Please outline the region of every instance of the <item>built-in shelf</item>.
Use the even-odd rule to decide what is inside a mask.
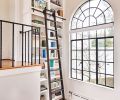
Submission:
[[[40,82],[44,82],[49,80],[46,78],[40,78]]]
[[[39,50],[40,50],[41,57],[39,59],[39,56],[37,56],[35,59],[34,49],[35,51],[35,42],[33,42],[33,49],[34,47],[33,52],[34,52],[33,54],[33,58],[31,59],[38,61],[40,60],[41,61],[45,63],[45,69],[42,69],[40,70],[41,74],[43,73],[47,74],[44,76],[47,78],[42,78],[40,75],[40,81],[41,85],[46,85],[44,86],[48,89],[41,91],[40,90],[40,95],[45,95],[45,100],[49,100],[48,95],[49,94],[48,91],[49,91],[48,84],[48,79],[47,77],[48,73],[47,73],[48,71],[47,66],[48,68],[47,63],[47,56],[43,54],[46,53],[46,49],[48,48],[44,47],[45,46],[43,42],[43,41],[47,42],[45,41],[46,39],[45,30],[44,15],[45,14],[41,13],[44,10],[42,9],[36,5],[36,6],[31,7],[31,16],[32,20],[31,18],[32,23],[30,23],[34,26],[42,28],[40,30],[41,35],[40,36],[40,43],[41,41],[40,45],[42,46],[44,46],[39,48],[39,35],[37,35],[37,40],[36,44],[37,42],[36,50]],[[51,57],[50,55],[50,59],[51,63],[53,60],[54,64],[54,67],[53,67],[49,69],[53,70],[56,72],[58,72],[56,71],[60,69],[57,67],[59,67],[57,62],[59,61],[57,60],[61,60],[57,58],[57,50],[58,50],[56,46],[56,43],[53,42],[56,42],[55,32],[54,31],[50,30],[48,32],[48,36],[50,36],[49,39],[49,50]],[[47,8],[50,9],[54,9],[56,12],[56,16],[60,17],[61,18],[63,9],[63,5],[61,6],[55,4],[50,1],[52,0],[45,0],[47,3]],[[62,35],[63,25],[63,20],[58,18],[56,18],[57,23],[58,37]],[[54,81],[55,80],[59,80],[61,76],[56,73],[50,76],[53,76],[50,78]],[[48,28],[50,29],[54,29],[52,30],[56,29],[52,26],[54,26],[54,23],[48,21]],[[63,97],[61,95],[59,96],[54,96],[56,97],[51,100],[59,100]],[[53,17],[51,16],[47,16],[47,18],[53,20]],[[33,8],[38,10],[42,11],[41,12],[37,12],[38,11],[33,10]],[[35,41],[34,37],[35,37],[34,35],[33,40],[34,41]],[[61,0],[61,4],[63,1],[64,0]],[[57,11],[61,11],[62,12],[57,12]],[[38,55],[38,51],[37,51],[37,55]],[[53,35],[51,35],[52,33],[53,32]],[[35,2],[35,0],[34,0],[34,4]],[[61,15],[61,16],[57,16],[60,15]],[[53,53],[54,51],[54,55]],[[54,73],[53,71],[52,72]]]
[[[41,94],[48,92],[47,88],[46,90],[40,91]]]
[[[63,7],[51,2],[50,1],[50,5],[52,9],[63,9]]]

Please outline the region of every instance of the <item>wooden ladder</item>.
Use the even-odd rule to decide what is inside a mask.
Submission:
[[[43,11],[45,20],[45,24],[46,40],[46,44],[47,54],[47,58],[48,74],[49,90],[49,99],[52,100],[65,100],[64,90],[63,79],[62,73],[61,62],[60,51],[58,37],[57,28],[56,15],[55,11],[51,10],[49,10],[45,8]],[[57,57],[53,58],[51,58],[49,53],[50,51],[51,50],[56,50],[57,52]],[[58,64],[57,68],[51,67],[50,60],[51,62],[51,59],[58,62]],[[49,42],[51,40],[55,41],[56,45],[56,48],[52,49],[51,47],[50,49]],[[60,87],[56,88],[52,88],[51,84],[55,82],[59,82],[60,83]],[[57,70],[57,74],[59,71],[59,78],[52,78],[52,77],[51,73],[54,72],[56,72]],[[55,38],[54,39],[50,39],[49,34],[48,36],[49,32],[47,31],[50,31],[54,33],[55,34]],[[54,29],[52,29],[48,28],[48,22],[50,22],[54,23]],[[61,98],[58,98],[54,99],[53,96],[57,94],[58,95],[59,93],[60,97]],[[51,15],[52,19],[50,17]]]

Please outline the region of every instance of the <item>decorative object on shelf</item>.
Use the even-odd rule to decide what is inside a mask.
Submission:
[[[41,24],[44,25],[44,22],[40,20],[32,20],[33,23]]]
[[[58,6],[62,6],[61,1],[62,0],[51,0],[52,3],[58,5]]]
[[[56,42],[51,42],[51,47],[56,47]]]
[[[55,50],[50,50],[50,57],[55,57]]]
[[[46,47],[46,40],[42,40],[42,47]]]
[[[58,16],[64,17],[63,16],[63,10],[58,10],[57,12]]]
[[[55,37],[54,32],[50,32],[50,37],[54,37],[54,35]]]
[[[54,60],[52,59],[50,59],[50,67],[54,67]]]
[[[45,63],[43,61],[42,68],[43,69],[45,69]]]
[[[41,72],[40,75],[41,78],[46,78],[46,76],[45,72]]]
[[[39,9],[43,9],[42,10],[46,7],[47,7],[47,2],[44,0],[35,0],[35,5],[34,6]]]
[[[47,90],[46,86],[45,85],[41,85],[41,91]]]
[[[43,48],[42,53],[42,58],[46,58],[47,54],[45,53],[47,53],[45,48],[44,50]]]
[[[40,100],[45,100],[45,95],[41,95]]]
[[[61,92],[57,92],[56,91],[55,96],[60,96],[61,94]]]

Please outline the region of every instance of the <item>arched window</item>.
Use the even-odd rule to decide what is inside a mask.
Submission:
[[[71,23],[71,78],[84,81],[90,82],[105,86],[113,88],[114,86],[114,61],[113,56],[114,56],[113,52],[114,48],[114,38],[113,34],[114,18],[112,9],[109,3],[104,0],[89,0],[87,1],[79,7],[73,16]]]

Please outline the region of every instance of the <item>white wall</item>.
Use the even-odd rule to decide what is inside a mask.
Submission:
[[[40,72],[33,72],[31,73],[27,73],[15,75],[4,76],[0,76],[0,100],[40,100],[40,76],[39,78]]]
[[[104,87],[89,83],[85,83],[85,82],[78,81],[71,79],[69,79],[69,47],[69,24],[71,17],[75,11],[85,0],[65,0],[65,18],[67,19],[65,23],[65,27],[63,39],[64,43],[63,51],[64,58],[63,56],[64,62],[63,60],[64,66],[63,68],[64,72],[64,80],[66,93],[67,98],[69,96],[68,92],[71,91],[78,94],[89,98],[93,100],[120,100],[120,69],[119,65],[120,65],[120,47],[120,15],[120,1],[118,0],[108,0],[108,1],[111,5],[113,9],[115,17],[115,28],[114,35],[115,41],[114,46],[115,44],[114,57],[115,57],[114,60],[115,64],[114,65],[115,74],[114,72],[115,78],[114,82],[115,84],[115,88],[113,89],[111,89]]]

